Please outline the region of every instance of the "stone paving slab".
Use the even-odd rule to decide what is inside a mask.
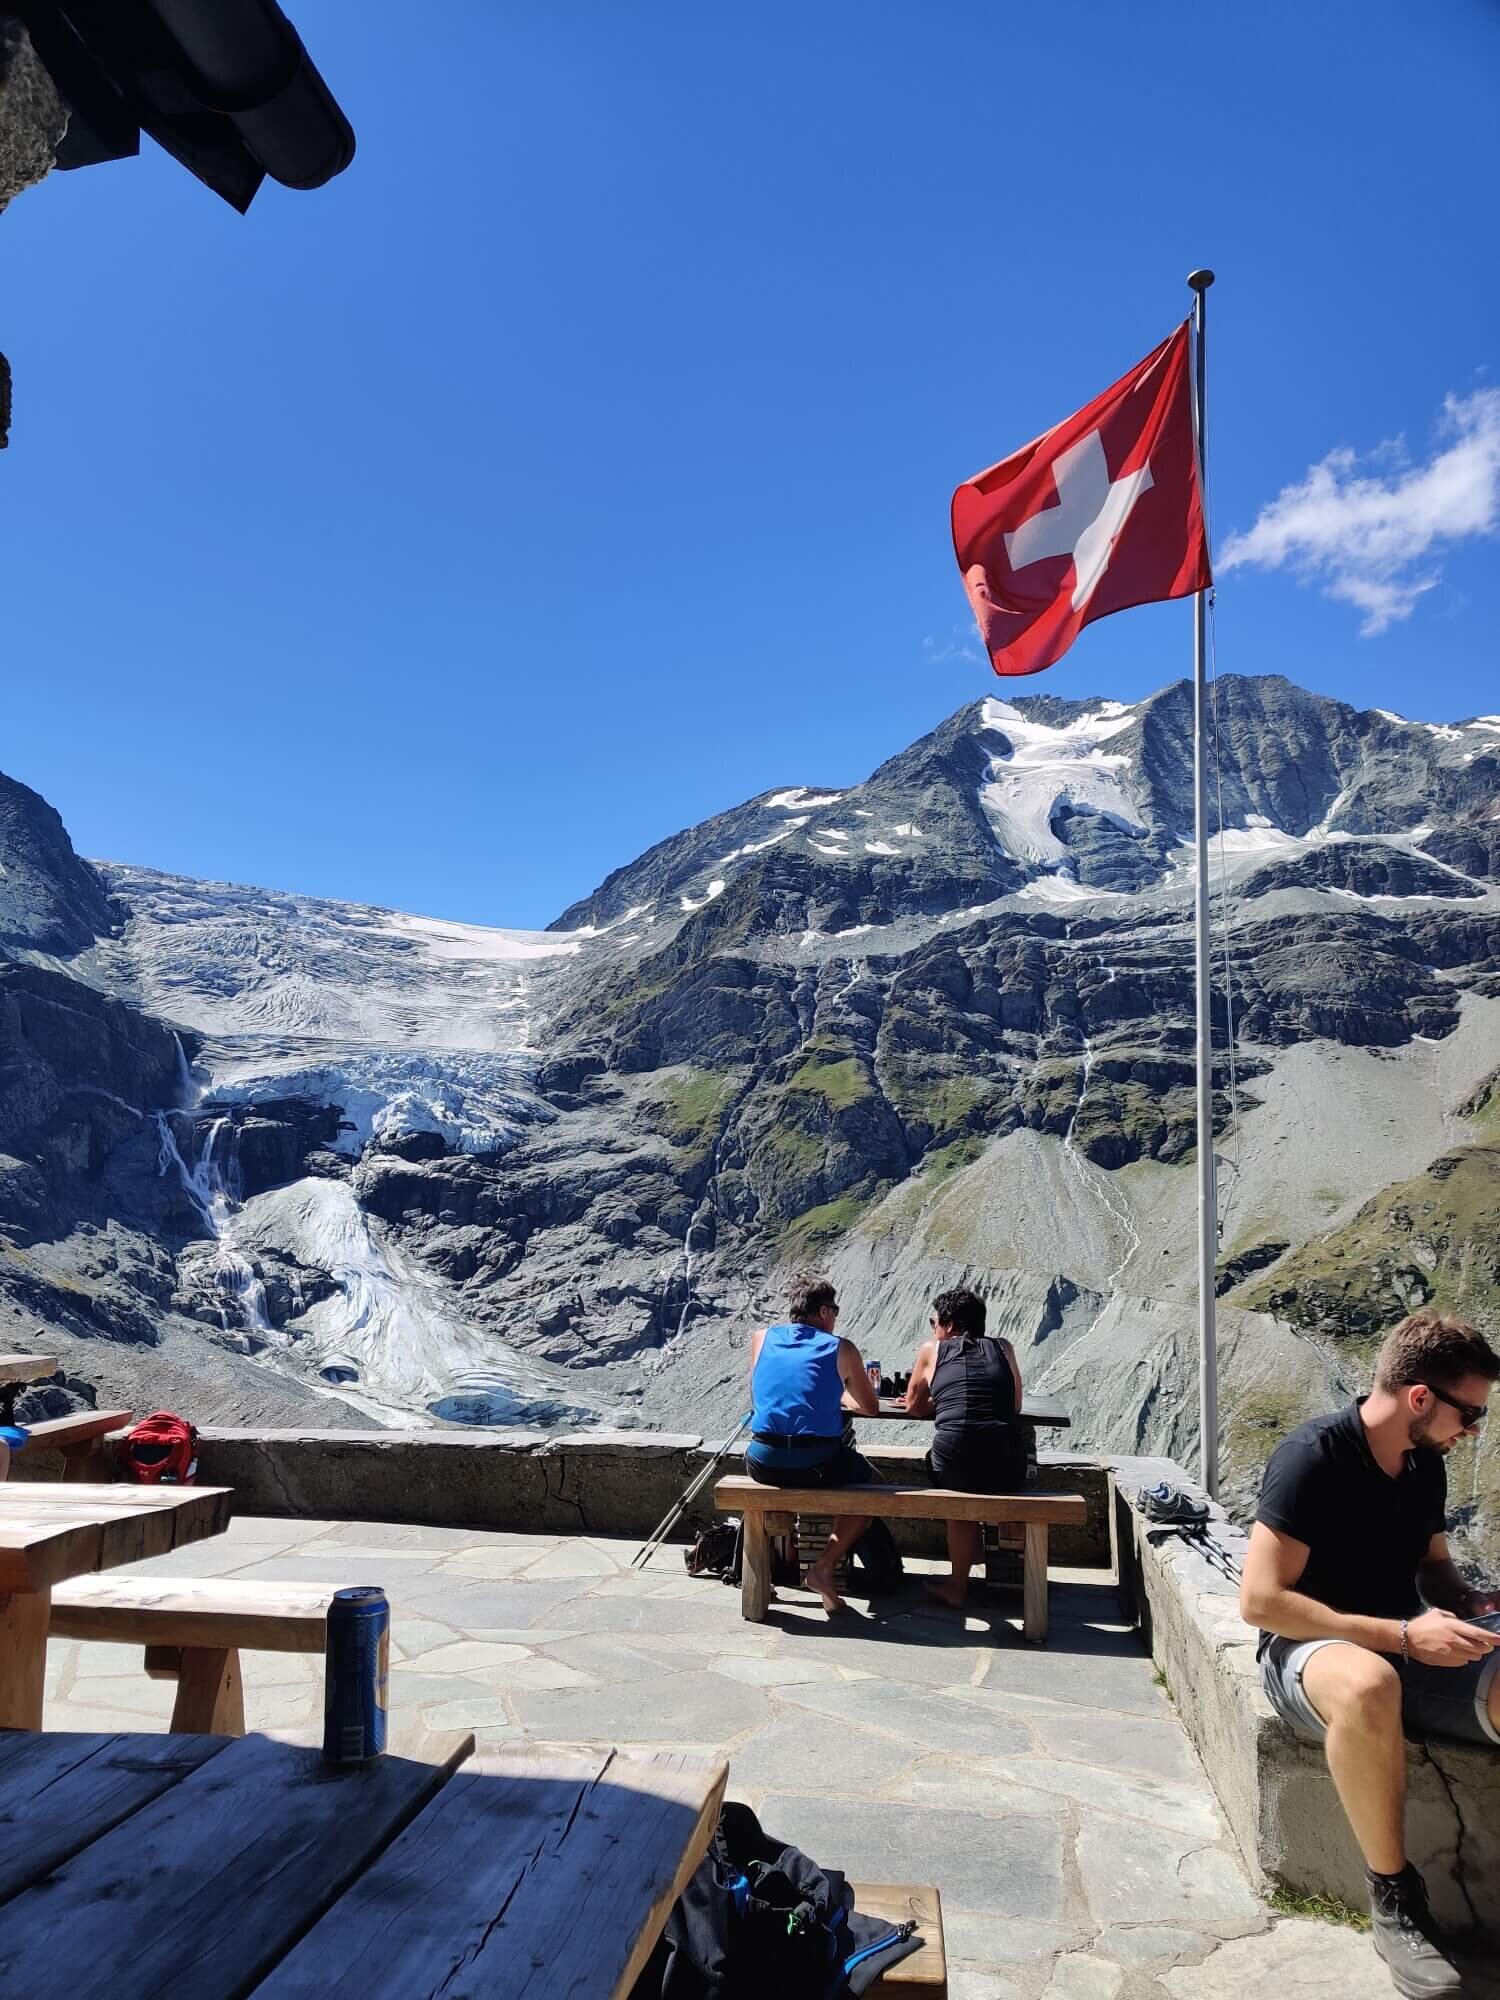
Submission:
[[[1173,1967],[1161,1973],[1161,1983],[1172,2000],[1297,2000],[1341,1992],[1355,2000],[1392,1993],[1393,1987],[1367,1936],[1342,1927],[1301,1919],[1284,1919],[1271,1935],[1228,1942],[1198,1965]]]
[[[762,1821],[815,1857],[838,1855],[837,1866],[856,1879],[890,1882],[932,1879],[922,1866],[929,1851],[943,1858],[939,1878],[944,1900],[961,1910],[1009,1918],[1058,1920],[1063,1913],[1066,1889],[1063,1872],[1063,1826],[1054,1819],[972,1813],[936,1806],[917,1814],[903,1805],[875,1802],[853,1813],[845,1800],[772,1792],[761,1803]]]
[[[1392,1989],[1365,1936],[1301,1920],[1276,1920],[1251,1892],[1207,1781],[1135,1636],[1120,1626],[1112,1589],[1087,1572],[1054,1579],[1050,1644],[1040,1651],[1020,1642],[1018,1597],[983,1598],[963,1615],[929,1604],[919,1586],[830,1622],[807,1594],[782,1589],[765,1625],[744,1624],[736,1590],[684,1576],[680,1549],[661,1549],[643,1571],[629,1568],[634,1546],[606,1539],[255,1518],[145,1568],[168,1574],[383,1584],[393,1605],[391,1696],[393,1724],[473,1728],[482,1745],[534,1739],[652,1745],[730,1759],[730,1795],[754,1804],[772,1831],[866,1880],[936,1880],[944,1891],[953,2000],[1381,2000]],[[164,1728],[173,1689],[145,1678],[137,1649],[56,1642],[49,1648],[46,1722],[50,1728]],[[321,1712],[322,1664],[316,1657],[245,1653],[246,1717],[252,1727],[314,1727]]]

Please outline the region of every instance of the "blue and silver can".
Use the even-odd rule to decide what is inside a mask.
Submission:
[[[338,1767],[362,1764],[385,1752],[387,1737],[389,1641],[389,1606],[384,1591],[376,1586],[340,1589],[331,1600],[327,1621],[324,1762]]]

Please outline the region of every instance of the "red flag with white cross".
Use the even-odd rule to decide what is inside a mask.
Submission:
[[[1191,400],[1189,326],[1187,321],[1133,370],[1081,410],[997,465],[958,486],[951,505],[955,553],[992,665],[1000,675],[1025,675],[1055,664],[1088,622],[1139,604],[1191,595],[1211,583]]]

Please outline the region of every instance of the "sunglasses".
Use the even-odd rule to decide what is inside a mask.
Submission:
[[[1460,1415],[1465,1429],[1475,1429],[1484,1422],[1487,1415],[1487,1405],[1474,1405],[1455,1399],[1430,1382],[1427,1386],[1436,1399]]]

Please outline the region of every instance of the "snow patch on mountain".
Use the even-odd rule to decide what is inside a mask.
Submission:
[[[576,940],[555,934],[489,928],[397,913],[381,929],[392,938],[415,941],[429,965],[442,966],[452,963],[504,963],[574,954],[581,948]]]
[[[1065,871],[1036,877],[1017,891],[1013,900],[1021,902],[1035,902],[1057,906],[1085,902],[1126,900],[1124,893],[1094,888],[1081,884]]]
[[[818,793],[811,792],[805,787],[793,787],[770,796],[761,802],[766,809],[777,810],[810,809],[832,804],[845,796],[841,791]]]
[[[708,902],[714,900],[724,892],[726,884],[724,879],[716,878],[709,883],[703,897],[694,899],[684,895],[680,897],[680,907],[685,912],[691,912],[701,908]]]
[[[1055,867],[1068,860],[1068,851],[1051,827],[1053,811],[1061,803],[1097,812],[1134,835],[1147,831],[1125,782],[1133,761],[1128,754],[1107,751],[1100,746],[1133,726],[1135,715],[1120,704],[1106,703],[1059,727],[1032,720],[1004,701],[987,699],[981,707],[981,729],[1003,735],[1008,747],[992,759],[977,796],[1001,848],[1023,863]]]
[[[721,867],[728,866],[741,857],[761,852],[786,840],[799,828],[807,823],[807,816],[803,815],[790,820],[785,827],[762,840],[747,842],[720,857],[715,865]]]

